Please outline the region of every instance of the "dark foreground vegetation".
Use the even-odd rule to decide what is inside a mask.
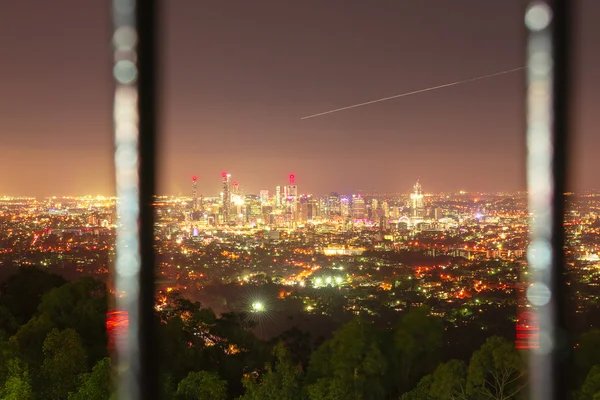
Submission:
[[[164,399],[320,400],[399,399],[407,400],[448,399],[527,399],[526,355],[515,348],[511,337],[491,336],[486,331],[478,340],[465,336],[460,351],[449,352],[444,350],[455,335],[439,319],[429,316],[426,309],[414,308],[402,314],[394,324],[384,326],[357,317],[339,327],[329,338],[313,339],[309,333],[293,328],[270,341],[259,340],[252,332],[253,322],[247,315],[230,313],[217,316],[209,309],[171,293],[162,299],[157,312],[158,343],[157,354],[161,364],[160,388]],[[34,268],[25,268],[0,284],[0,399],[15,400],[47,399],[52,400],[104,400],[113,398],[115,370],[110,359],[111,341],[106,329],[106,314],[113,301],[104,284],[91,278],[68,282],[59,277]],[[576,400],[600,400],[600,331],[592,330],[579,337],[575,349],[573,375],[568,378]],[[459,357],[450,359],[448,353]]]

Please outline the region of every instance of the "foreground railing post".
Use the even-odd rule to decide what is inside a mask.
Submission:
[[[156,348],[154,342],[154,229],[152,204],[155,190],[156,82],[156,0],[113,0],[114,32],[113,36],[115,93],[114,106],[115,158],[116,181],[118,202],[117,209],[118,221],[115,268],[115,283],[118,309],[127,313],[128,327],[126,338],[117,342],[117,364],[120,399],[149,400],[158,398]]]
[[[564,217],[567,168],[567,143],[569,91],[569,0],[532,1],[526,10],[525,23],[529,33],[527,52],[527,146],[528,150],[527,167],[528,190],[531,219],[531,242],[528,254],[531,286],[527,289],[527,300],[536,308],[539,324],[539,346],[531,350],[530,361],[530,374],[531,400],[561,400],[567,398],[568,362],[570,347],[566,317],[566,283],[564,267],[564,242],[563,223]]]

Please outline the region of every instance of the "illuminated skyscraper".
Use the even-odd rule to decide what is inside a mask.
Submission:
[[[285,206],[287,210],[288,215],[290,216],[290,220],[295,221],[297,213],[298,189],[295,183],[295,177],[293,174],[289,176],[289,185],[285,187]]]
[[[194,176],[192,178],[192,207],[193,211],[197,211],[198,207],[198,203],[197,186],[197,178],[198,177]]]
[[[350,214],[350,201],[347,197],[344,197],[340,198],[340,212],[342,217],[348,217]]]
[[[328,216],[330,217],[334,216],[338,216],[341,214],[340,203],[340,197],[338,193],[331,192],[327,200],[328,210]]]
[[[276,207],[278,207],[278,208],[282,206],[282,201],[283,197],[282,188],[281,186],[276,186],[275,197]]]
[[[365,202],[363,198],[359,195],[353,195],[352,200],[352,217],[355,219],[364,219],[366,215],[366,211]]]
[[[289,176],[289,184],[286,189],[286,197],[293,199],[294,203],[297,199],[298,195],[298,189],[296,185],[295,184],[295,174],[294,176],[293,174]]]
[[[384,200],[382,203],[381,208],[383,211],[384,216],[387,217],[389,216],[390,212],[389,206],[388,202]]]
[[[229,222],[230,218],[231,198],[231,175],[224,172],[222,175],[222,221],[225,223]]]
[[[417,181],[413,188],[414,190],[410,196],[412,204],[412,214],[413,218],[423,218],[424,214],[424,202],[422,190],[420,183]]]
[[[269,191],[267,190],[260,190],[259,194],[261,203],[263,205],[267,205],[269,202]]]
[[[262,214],[261,197],[254,195],[246,195],[244,205],[246,220],[247,223],[256,222],[262,218]]]

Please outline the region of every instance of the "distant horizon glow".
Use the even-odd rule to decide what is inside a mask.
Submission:
[[[525,64],[525,3],[464,0],[463,8],[441,1],[390,2],[384,7],[373,7],[369,2],[287,2],[264,0],[248,3],[179,1],[165,2],[160,18],[164,31],[160,57],[163,70],[159,100],[157,194],[188,195],[195,175],[199,194],[220,193],[222,172],[226,170],[246,194],[287,185],[292,173],[299,193],[408,192],[419,176],[428,192],[514,192],[526,189],[525,74],[516,72],[407,97],[302,120],[303,116],[429,88]],[[0,167],[5,173],[0,184],[1,194],[24,197],[75,196],[90,194],[115,195],[113,100],[113,73],[130,80],[130,63],[121,63],[114,71],[110,2],[45,2],[21,0],[0,4],[0,46],[11,50],[11,60],[0,75],[3,141]],[[595,172],[600,169],[598,126],[600,52],[595,50],[600,32],[595,16],[600,14],[600,1],[582,0],[574,12],[578,28],[574,31],[573,122],[570,191],[600,190]],[[125,30],[122,39],[132,39]]]

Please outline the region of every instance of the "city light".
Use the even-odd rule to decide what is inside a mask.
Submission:
[[[253,312],[261,312],[265,311],[265,307],[263,303],[258,301],[257,302],[253,302],[251,307]]]

